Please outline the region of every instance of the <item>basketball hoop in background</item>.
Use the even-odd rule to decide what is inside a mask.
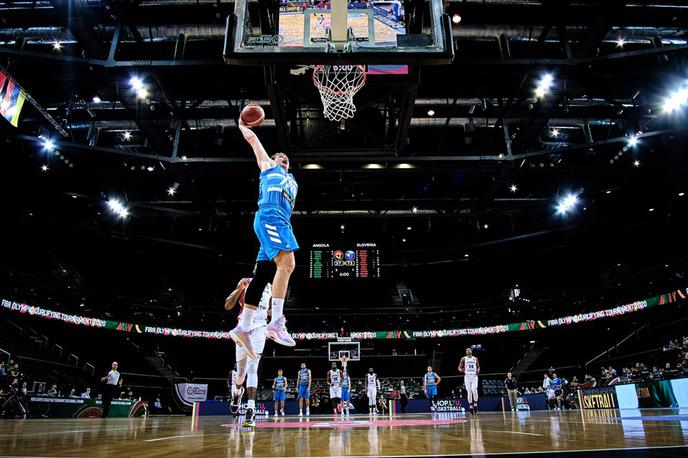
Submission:
[[[356,93],[365,85],[366,79],[365,65],[317,65],[314,70],[313,75],[313,80],[314,84],[319,91],[323,105],[325,118],[331,121],[338,121],[353,118],[356,108],[353,98]]]
[[[349,359],[349,355],[347,354],[340,354],[339,359],[342,365],[342,368],[346,368],[347,367],[347,363]],[[343,351],[342,353],[344,353]]]

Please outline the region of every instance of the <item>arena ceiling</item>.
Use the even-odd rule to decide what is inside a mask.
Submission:
[[[533,293],[615,286],[617,280],[658,279],[665,264],[677,267],[667,273],[671,279],[686,265],[682,254],[673,252],[686,228],[686,118],[683,109],[668,110],[667,101],[687,84],[688,6],[681,1],[447,1],[446,12],[454,20],[455,60],[451,65],[413,68],[409,76],[372,78],[357,98],[361,107],[357,117],[343,125],[325,122],[308,74],[300,67],[227,66],[222,59],[226,17],[233,11],[233,2],[165,0],[145,1],[0,1],[0,63],[56,121],[59,129],[28,104],[18,128],[0,122],[2,177],[8,191],[2,198],[14,244],[15,261],[30,251],[35,258],[11,264],[33,274],[36,258],[45,263],[44,273],[69,264],[96,289],[113,288],[108,282],[123,263],[137,264],[124,279],[137,297],[186,283],[187,295],[199,282],[213,294],[193,293],[192,303],[206,303],[226,289],[221,278],[247,270],[255,249],[250,222],[255,207],[257,176],[252,154],[235,127],[239,110],[246,100],[257,100],[267,108],[268,120],[258,131],[268,150],[289,153],[301,188],[294,225],[303,244],[325,239],[374,240],[384,247],[390,269],[424,276],[426,263],[448,284],[459,275],[473,290],[466,302],[497,298],[515,281],[532,281]],[[130,209],[126,221],[113,216],[105,204],[116,198]],[[133,75],[143,79],[150,96],[142,103],[130,89]],[[556,213],[561,198],[575,194],[580,204],[567,215]],[[212,274],[198,272],[191,265],[211,258]],[[562,280],[580,272],[586,268],[585,282]],[[251,2],[252,14],[260,14],[267,2]],[[157,270],[186,272],[159,280]],[[635,242],[642,247],[635,256],[628,251]],[[114,267],[96,268],[109,257]],[[535,92],[547,81],[545,93]]]

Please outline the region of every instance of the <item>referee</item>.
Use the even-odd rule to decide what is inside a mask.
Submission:
[[[117,388],[121,388],[122,384],[122,379],[118,370],[118,362],[114,361],[112,364],[111,369],[106,376],[101,378],[101,380],[104,384],[102,392],[102,414],[101,418],[105,418],[108,416],[112,400],[116,392]]]
[[[508,371],[507,376],[504,382],[504,385],[507,391],[508,396],[511,407],[512,412],[515,412],[517,407],[517,394],[518,396],[517,387],[517,382],[515,378],[513,378],[512,373]]]

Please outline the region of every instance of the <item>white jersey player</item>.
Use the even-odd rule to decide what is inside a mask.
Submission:
[[[378,414],[377,407],[377,392],[380,388],[380,383],[374,371],[371,367],[368,374],[366,374],[366,380],[367,394],[370,414]]]
[[[244,330],[257,357],[256,359],[249,358],[243,347],[236,345],[235,353],[237,365],[237,373],[234,390],[230,407],[231,410],[239,410],[243,393],[243,384],[246,379],[248,401],[245,420],[242,426],[255,427],[255,402],[258,380],[258,367],[261,355],[264,349],[267,336],[267,320],[271,302],[272,290],[271,284],[269,282],[264,290],[257,309],[256,309],[251,322]],[[244,294],[251,281],[248,277],[240,281],[236,288],[225,301],[225,310],[231,310],[239,301],[243,314],[244,300]]]
[[[335,362],[332,363],[332,368],[327,374],[327,381],[330,388],[330,398],[333,410],[335,416],[341,408],[340,404],[342,395],[342,375]]]
[[[464,374],[465,388],[466,388],[470,412],[474,415],[477,411],[478,399],[478,377],[480,370],[478,358],[473,356],[471,348],[466,348],[466,356],[461,358],[458,370]]]

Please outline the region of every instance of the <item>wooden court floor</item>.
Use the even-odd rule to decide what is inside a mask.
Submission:
[[[606,449],[640,449],[674,446],[686,447],[688,443],[688,410],[659,409],[655,410],[509,413],[481,413],[475,418],[461,414],[414,414],[383,417],[356,416],[344,421],[330,417],[312,417],[302,420],[292,417],[281,417],[260,422],[255,430],[242,429],[233,417],[153,417],[149,418],[0,420],[0,456],[69,457],[243,457],[382,456],[442,456],[466,454],[516,453],[579,451],[583,456]],[[672,457],[683,454],[688,448],[670,449]]]

